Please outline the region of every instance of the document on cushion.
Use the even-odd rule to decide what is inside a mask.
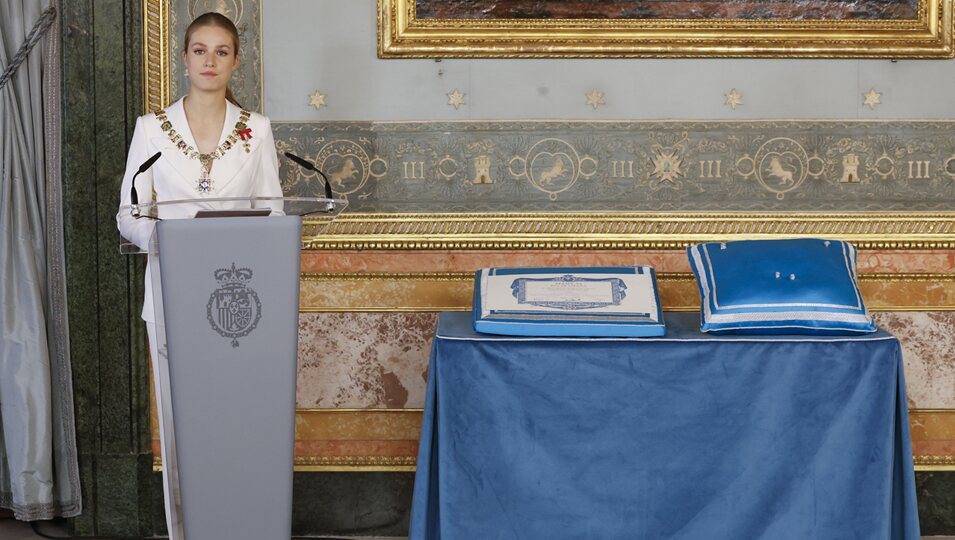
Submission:
[[[847,242],[821,239],[791,239],[787,240],[759,240],[701,244],[688,247],[689,260],[698,283],[701,300],[701,331],[723,333],[770,333],[849,334],[873,332],[877,329],[864,304],[856,279],[856,248]]]
[[[664,335],[665,329],[654,270],[649,266],[634,267],[483,268],[476,273],[473,312],[474,331],[496,334],[528,336],[636,337]]]

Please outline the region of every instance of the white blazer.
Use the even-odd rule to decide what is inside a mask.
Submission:
[[[252,136],[248,141],[250,152],[246,152],[240,139],[221,157],[213,161],[210,174],[213,188],[210,192],[198,192],[196,185],[201,173],[201,165],[198,159],[190,158],[172,142],[154,112],[138,118],[128,153],[126,169],[121,189],[120,210],[116,217],[121,236],[145,250],[153,233],[156,221],[148,218],[134,218],[129,211],[132,178],[143,163],[158,151],[163,153],[150,169],[137,176],[135,183],[139,204],[151,201],[193,200],[188,204],[159,208],[159,218],[164,219],[192,218],[197,210],[248,207],[248,204],[203,202],[203,199],[226,197],[282,197],[282,192],[278,176],[277,156],[269,118],[252,112],[247,124]],[[168,120],[187,145],[197,148],[186,118],[182,98],[165,109]],[[242,110],[228,101],[224,127],[218,144],[222,144],[233,132]],[[147,264],[142,319],[154,323],[154,313],[150,270]],[[256,205],[270,207],[281,214],[281,204]]]

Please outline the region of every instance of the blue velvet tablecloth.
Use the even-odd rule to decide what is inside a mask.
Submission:
[[[883,331],[864,337],[713,337],[700,334],[698,314],[666,313],[667,337],[643,339],[580,339],[522,338],[474,334],[468,313],[442,313],[433,346],[414,492],[410,538],[483,540],[496,539],[800,539],[919,539],[919,531],[900,346],[896,338]]]

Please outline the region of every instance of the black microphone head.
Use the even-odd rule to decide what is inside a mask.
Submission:
[[[153,155],[142,164],[138,172],[142,173],[149,169],[161,156],[163,152],[157,152]]]
[[[307,160],[289,152],[285,152],[284,155],[295,162],[299,165],[309,170],[315,170],[314,165]]]

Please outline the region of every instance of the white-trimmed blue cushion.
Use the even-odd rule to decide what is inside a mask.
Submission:
[[[844,241],[815,239],[793,239],[789,240],[757,240],[699,244],[688,247],[689,260],[697,281],[701,298],[701,328],[702,332],[746,334],[853,334],[873,332],[877,329],[865,307],[856,279],[856,248]]]

